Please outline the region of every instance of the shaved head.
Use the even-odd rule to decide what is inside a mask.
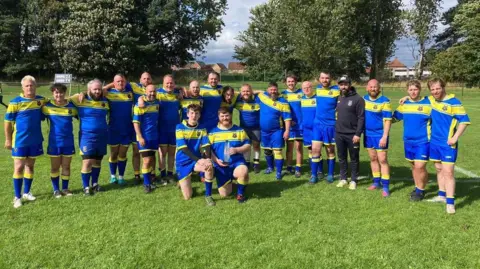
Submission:
[[[380,85],[378,81],[376,79],[372,79],[368,81],[367,87],[367,91],[370,97],[374,99],[375,99],[380,95],[381,91]]]
[[[152,84],[152,78],[150,74],[151,73],[146,72],[142,73],[142,74],[140,78],[140,82],[144,87],[150,84]]]
[[[378,80],[374,79],[370,79],[372,80],[369,80],[367,86],[372,85],[377,85],[378,87],[379,83]]]

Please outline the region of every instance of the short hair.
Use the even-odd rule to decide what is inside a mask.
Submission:
[[[430,80],[429,80],[427,84],[428,85],[428,89],[430,90],[432,85],[438,82],[443,89],[447,86],[446,85],[445,81],[439,78],[434,78]]]
[[[272,81],[270,81],[267,88],[274,87],[278,88],[278,84],[276,82]]]
[[[97,83],[101,85],[103,85],[102,81],[101,81],[98,79],[94,79],[90,81],[89,81],[87,85],[87,88],[90,89],[93,84]]]
[[[64,93],[67,91],[67,87],[64,84],[56,83],[54,84],[50,87],[50,91],[53,92],[56,90],[60,92]]]
[[[319,76],[319,78],[322,73],[327,75],[331,76],[331,73],[328,71],[322,70],[321,72],[320,70]]]
[[[172,74],[166,74],[168,75],[164,75],[163,80],[169,77],[173,79],[171,80],[174,80],[174,78]]]
[[[407,90],[410,86],[414,86],[417,87],[420,91],[421,89],[421,82],[417,80],[411,80],[407,82]]]
[[[200,105],[196,104],[190,104],[187,108],[187,112],[191,110],[195,112],[201,112],[202,108]]]
[[[229,109],[225,107],[220,107],[218,111],[218,115],[222,114],[226,114],[227,113],[231,115],[231,113]]]
[[[25,82],[29,81],[36,85],[36,81],[34,77],[30,75],[27,75],[23,77],[21,81],[22,86],[24,83]]]
[[[212,71],[208,73],[207,78],[212,74],[218,77],[217,78],[221,77],[220,76],[219,73],[215,72],[216,71]]]
[[[252,86],[250,84],[246,83],[245,83],[243,84],[242,84],[241,88],[246,87],[251,91],[253,91]]]
[[[114,77],[119,76],[123,78],[124,79],[126,79],[126,76],[125,75],[121,73],[117,73]]]
[[[285,83],[288,78],[292,78],[296,81],[294,82],[298,82],[298,77],[296,75],[292,74],[287,74],[287,76],[285,78]]]

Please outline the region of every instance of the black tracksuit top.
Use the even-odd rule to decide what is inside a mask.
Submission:
[[[355,87],[351,87],[351,89],[344,95],[339,96],[336,111],[337,109],[336,132],[342,134],[353,134],[359,136],[363,133],[364,129],[364,121],[365,103],[364,98],[357,94]]]

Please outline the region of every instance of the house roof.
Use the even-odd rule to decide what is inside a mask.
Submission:
[[[408,67],[397,59],[399,58],[395,58],[395,59],[387,64],[388,68],[405,68]]]
[[[240,62],[229,62],[228,65],[228,69],[231,70],[244,70],[245,68],[245,64]]]

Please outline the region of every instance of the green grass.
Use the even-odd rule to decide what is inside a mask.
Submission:
[[[80,160],[78,156],[73,159],[71,186],[75,193],[74,197],[53,199],[49,175],[49,158],[43,157],[38,159],[33,190],[38,199],[14,210],[11,203],[13,196],[11,178],[13,162],[9,151],[3,150],[0,155],[2,180],[0,186],[0,268],[64,268],[69,267],[114,268],[323,268],[480,268],[480,224],[479,213],[480,186],[464,175],[457,173],[457,215],[447,216],[443,205],[408,202],[408,195],[413,187],[410,181],[393,181],[391,199],[382,199],[380,193],[366,191],[369,180],[363,180],[355,192],[322,182],[314,186],[307,186],[308,174],[299,179],[287,175],[282,182],[274,182],[274,175],[251,175],[251,184],[247,187],[248,203],[239,206],[233,198],[221,199],[216,193],[217,206],[209,209],[203,204],[203,186],[199,183],[194,184],[196,196],[190,201],[183,201],[179,190],[173,186],[162,187],[149,195],[144,195],[141,187],[130,185],[122,188],[108,184],[108,165],[104,159],[100,181],[108,191],[91,197],[81,196]],[[477,123],[480,117],[480,94],[470,90],[462,99],[473,122],[461,140],[458,166],[480,175],[477,138],[480,127]],[[411,173],[403,157],[402,124],[395,124],[392,129],[389,155],[393,179],[408,179]],[[392,101],[394,107],[403,92],[399,89],[389,89],[384,92]],[[370,176],[366,151],[361,151],[361,175]],[[429,165],[431,183],[428,188],[428,197],[433,196],[436,189],[434,171]],[[18,94],[19,88],[3,87],[6,102]],[[38,93],[50,97],[46,87],[41,87]],[[127,179],[133,177],[130,163],[127,169]],[[255,83],[254,87],[264,88],[266,83]],[[237,88],[241,83],[230,83]],[[47,128],[43,125],[45,137]],[[5,110],[1,109],[2,118]]]

